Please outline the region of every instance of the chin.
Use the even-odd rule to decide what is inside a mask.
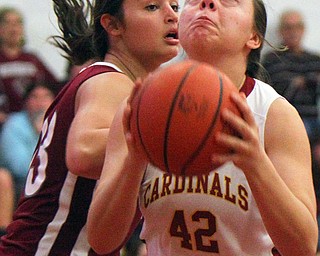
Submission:
[[[164,56],[163,57],[163,62],[168,62],[174,58],[178,56],[179,50],[179,48],[175,49],[177,50],[173,50],[169,53],[168,53]]]

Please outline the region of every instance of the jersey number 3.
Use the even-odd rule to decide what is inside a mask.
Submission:
[[[201,251],[215,253],[219,253],[218,241],[209,240],[210,245],[205,245],[203,241],[203,237],[211,237],[216,231],[216,220],[215,216],[211,213],[207,211],[196,211],[191,217],[193,222],[198,222],[206,220],[209,225],[204,229],[198,229],[194,232],[194,236],[196,245],[196,250]],[[171,224],[170,231],[171,236],[178,237],[182,239],[181,244],[182,247],[190,250],[194,249],[191,242],[191,236],[188,230],[185,219],[184,212],[181,210],[177,210],[175,213]]]
[[[37,192],[45,180],[46,176],[46,170],[48,162],[48,155],[46,149],[50,144],[52,139],[56,121],[56,114],[55,112],[49,124],[48,123],[48,119],[45,120],[42,129],[42,134],[41,143],[38,150],[32,158],[39,157],[40,165],[38,166],[37,173],[37,174],[34,180],[34,171],[33,167],[30,167],[30,169],[28,173],[27,178],[25,190],[25,195],[30,196]]]

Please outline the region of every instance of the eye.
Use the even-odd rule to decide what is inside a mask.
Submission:
[[[179,4],[175,3],[171,5],[171,6],[174,11],[175,12],[179,12],[180,8]]]
[[[151,4],[145,7],[148,11],[155,11],[160,8],[159,7],[159,6],[155,4]]]

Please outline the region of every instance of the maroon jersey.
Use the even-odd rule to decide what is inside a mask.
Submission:
[[[68,171],[65,160],[66,152],[66,144],[69,128],[74,117],[75,96],[78,89],[83,82],[91,77],[101,73],[118,71],[113,68],[101,63],[86,69],[63,88],[47,111],[41,134],[30,167],[24,192],[20,199],[13,221],[7,228],[7,234],[1,238],[0,247],[0,255],[19,256],[32,256],[36,255],[40,256],[91,255],[96,255],[88,245],[86,233],[86,220],[96,181],[77,176]]]
[[[7,56],[0,52],[0,86],[2,97],[0,103],[2,109],[10,112],[15,111],[20,111],[23,107],[23,95],[28,84],[32,82],[38,82],[45,81],[54,85],[57,85],[57,80],[38,57],[33,54],[29,53],[23,52],[17,57],[13,59],[7,57]]]

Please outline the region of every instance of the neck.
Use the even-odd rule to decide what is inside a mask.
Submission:
[[[296,54],[301,54],[303,51],[304,50],[300,47],[292,48],[289,47],[289,51],[290,50]]]
[[[2,45],[1,50],[6,56],[10,58],[14,58],[18,56],[21,52],[21,47],[13,47],[7,46],[3,46]]]
[[[286,46],[288,49],[290,51],[298,54],[303,52],[304,49],[303,48],[302,44],[297,42],[291,43],[290,42],[288,43],[282,42],[282,45]]]
[[[227,73],[225,72],[226,76],[227,75],[237,88],[239,90],[241,89],[244,84],[245,80],[246,80],[246,76],[244,70],[243,72],[235,73],[231,72]]]
[[[111,62],[112,63],[119,67],[123,72],[125,74],[133,81],[135,81],[137,77],[142,77],[144,72],[137,66],[139,65],[134,66],[133,63],[132,59],[127,58],[124,56],[120,54],[110,52],[106,54],[105,61]]]
[[[225,57],[225,56],[217,58],[217,56],[213,58],[210,60],[203,61],[213,66],[228,76],[229,78],[239,90],[240,90],[244,83],[246,78],[246,67],[247,65],[244,58],[237,58],[237,59]]]

